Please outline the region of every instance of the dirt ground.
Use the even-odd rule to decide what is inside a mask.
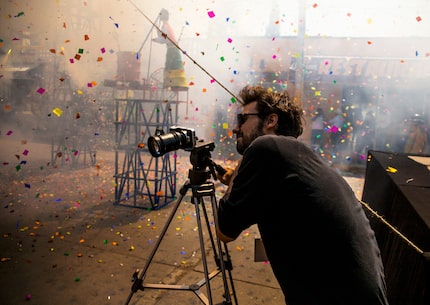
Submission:
[[[208,285],[202,284],[200,289],[193,291],[187,288],[205,279],[195,206],[187,193],[178,206],[177,212],[171,215],[177,201],[157,210],[142,209],[115,204],[114,154],[112,150],[97,151],[96,166],[80,166],[73,168],[66,162],[60,166],[53,166],[51,160],[50,145],[26,142],[3,134],[0,138],[1,178],[0,194],[2,203],[0,229],[2,235],[0,243],[0,293],[3,305],[34,304],[40,305],[63,304],[148,304],[203,304],[199,297],[208,297],[210,292],[215,305],[223,301],[224,286],[222,273],[209,280],[211,290],[207,291]],[[246,231],[235,241],[227,245],[233,269],[225,274],[233,303],[252,305],[271,304],[284,304],[282,293],[267,262],[254,262],[254,240],[260,236],[255,226]],[[204,252],[209,272],[216,270],[209,232],[204,230],[203,236]],[[143,282],[146,286],[144,290],[131,291],[133,272],[144,267],[150,259]],[[185,181],[190,165],[185,158],[178,161],[177,184],[182,185]],[[360,199],[364,181],[362,177],[344,176]],[[166,232],[151,260],[149,257],[164,227]],[[184,285],[181,289],[159,289],[158,284]],[[216,198],[222,196],[225,187],[216,182]],[[213,222],[209,221],[208,226],[213,230]],[[209,205],[208,216],[212,213]],[[148,288],[153,283],[154,289]],[[173,219],[168,222],[169,215]]]

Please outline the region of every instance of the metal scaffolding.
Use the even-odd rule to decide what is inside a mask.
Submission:
[[[115,204],[147,209],[159,209],[175,199],[176,193],[176,162],[169,152],[158,158],[152,157],[146,146],[148,138],[161,130],[168,131],[170,127],[177,124],[180,104],[188,105],[188,87],[165,88],[161,86],[130,84],[116,81],[113,87],[113,96],[115,111]]]

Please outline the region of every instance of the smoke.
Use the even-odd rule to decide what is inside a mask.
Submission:
[[[162,82],[167,46],[153,41],[160,36],[159,14],[163,8],[169,12],[169,21],[180,48],[188,89],[186,105],[180,104],[178,124],[195,128],[199,138],[216,141],[218,156],[225,158],[235,157],[232,133],[235,108],[234,96],[245,84],[260,84],[297,95],[297,68],[303,72],[302,104],[308,120],[303,140],[311,144],[310,120],[319,106],[324,110],[326,119],[323,145],[314,149],[330,162],[363,162],[367,149],[402,151],[407,127],[404,122],[417,112],[429,121],[429,95],[426,88],[430,75],[428,32],[429,6],[428,1],[371,1],[358,4],[333,1],[198,1],[174,2],[163,0],[157,2],[116,0],[106,1],[44,1],[9,1],[2,6],[0,58],[1,138],[12,130],[33,141],[50,142],[83,134],[113,148],[115,111],[112,100],[112,86],[106,86],[110,81],[117,82],[125,71],[130,71],[137,82],[146,83]],[[330,121],[339,109],[343,117],[341,143],[332,148]],[[127,60],[121,61],[119,55],[125,53],[129,55]],[[362,129],[368,124],[373,131]],[[365,123],[366,118],[372,119],[371,123]],[[393,132],[394,125],[399,131]]]

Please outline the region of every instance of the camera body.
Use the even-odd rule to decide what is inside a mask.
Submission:
[[[158,130],[156,134],[148,138],[148,148],[152,156],[159,157],[170,151],[174,151],[179,149],[183,149],[187,151],[193,150],[196,145],[197,140],[194,129],[177,126],[172,126],[169,133],[165,133],[161,130]]]

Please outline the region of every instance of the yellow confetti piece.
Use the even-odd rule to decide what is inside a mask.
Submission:
[[[388,172],[392,173],[396,173],[398,170],[397,169],[390,166],[388,166],[386,170]]]
[[[52,112],[59,117],[61,117],[61,116],[63,113],[63,111],[59,108],[57,107],[53,109]]]

